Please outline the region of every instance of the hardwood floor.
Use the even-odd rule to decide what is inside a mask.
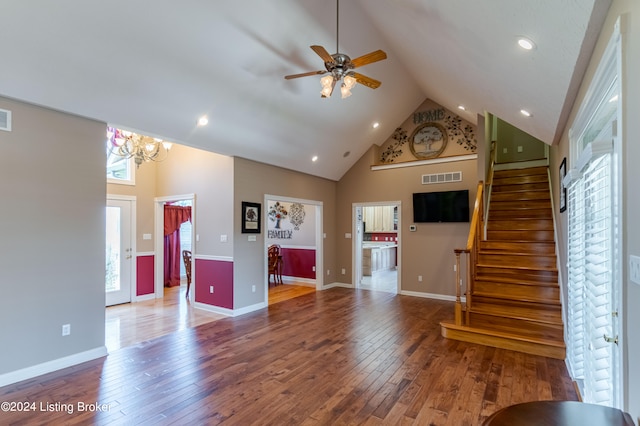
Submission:
[[[300,285],[290,284],[286,284],[282,285],[274,286],[269,287],[269,294],[268,301],[269,305],[277,303],[307,294],[313,293],[316,291],[315,287],[304,286]]]
[[[276,424],[307,425],[362,424],[477,425],[496,410],[515,403],[537,400],[576,400],[576,394],[563,361],[441,338],[439,322],[453,313],[453,303],[378,292],[336,288],[300,296],[243,316],[223,319],[180,331],[113,352],[107,357],[6,387],[0,389],[0,401],[33,402],[37,404],[35,412],[0,412],[0,424],[55,424]],[[78,403],[97,403],[107,405],[102,412],[79,412]],[[39,411],[41,404],[58,404],[59,410]]]
[[[193,308],[185,298],[186,286],[177,286],[170,288],[165,288],[164,298],[107,307],[105,329],[106,345],[109,352],[178,331],[193,327],[226,317],[227,316]]]

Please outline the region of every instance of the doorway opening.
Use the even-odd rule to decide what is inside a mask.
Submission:
[[[266,231],[264,252],[265,266],[265,304],[271,304],[276,303],[322,289],[323,285],[323,232],[322,228],[323,216],[323,205],[321,201],[308,200],[272,195],[265,195],[264,202],[265,207],[263,225]],[[270,246],[278,246],[280,261],[276,267],[275,276],[269,265],[268,254]]]
[[[181,287],[180,294],[186,296],[187,273],[183,260],[182,253],[183,249],[189,251],[193,260],[196,254],[193,242],[196,241],[195,234],[196,223],[195,206],[195,194],[187,194],[185,195],[179,195],[163,197],[159,197],[155,199],[155,246],[154,267],[155,275],[154,282],[155,298],[163,298],[165,293],[166,273],[166,262],[171,261],[177,269],[176,273],[178,277],[177,280]],[[165,205],[171,205],[181,207],[190,207],[190,220],[184,221],[178,226],[177,237],[179,241],[179,246],[176,250],[173,256],[166,257],[167,247],[165,241],[165,214],[164,210]],[[195,286],[195,262],[191,262],[191,287],[188,296],[188,300],[194,302]]]
[[[401,201],[389,201],[391,202],[359,203],[353,204],[353,262],[353,279],[354,287],[362,289],[388,292],[396,294],[400,292],[401,250],[401,235],[400,231]]]

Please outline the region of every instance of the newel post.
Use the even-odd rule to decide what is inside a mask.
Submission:
[[[456,288],[455,316],[455,325],[462,325],[462,311],[461,294],[461,290],[460,267],[461,267],[460,256],[463,250],[459,249],[455,249],[456,263],[456,272],[455,276],[456,282],[455,284]]]

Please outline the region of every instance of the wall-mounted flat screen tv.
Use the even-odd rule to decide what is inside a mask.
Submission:
[[[451,191],[420,193],[413,193],[413,211],[415,223],[432,222],[469,222],[469,190],[460,190],[458,191]]]

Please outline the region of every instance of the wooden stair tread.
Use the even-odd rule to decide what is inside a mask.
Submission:
[[[532,354],[561,360],[565,359],[566,353],[566,348],[563,342],[552,339],[539,338],[534,336],[522,336],[511,333],[482,328],[465,326],[459,326],[452,322],[448,321],[441,321],[441,335],[444,337],[472,343],[490,346]]]
[[[559,287],[557,280],[553,282],[546,281],[532,280],[530,279],[518,278],[516,282],[513,277],[483,275],[477,277],[475,281],[478,282],[494,283],[505,284],[509,284],[527,286],[554,287]]]
[[[555,325],[562,325],[562,316],[559,307],[556,311],[549,309],[544,310],[542,309],[524,308],[520,307],[516,308],[508,305],[500,306],[496,304],[490,305],[479,306],[475,304],[470,310],[470,313],[474,313],[493,316],[508,319],[523,320],[533,323]]]
[[[557,267],[536,267],[516,265],[498,265],[482,263],[477,264],[478,267],[491,268],[509,269],[520,270],[535,270],[546,271],[557,272]]]
[[[518,296],[517,300],[520,301],[532,303],[537,303],[547,305],[554,305],[561,306],[560,300],[542,297],[526,296]],[[514,300],[513,296],[509,295],[508,293],[502,292],[492,292],[474,290],[473,295],[474,297],[491,298],[495,299]]]
[[[480,334],[497,336],[517,340],[537,343],[561,348],[565,348],[565,343],[556,340],[539,338],[529,336],[519,335],[517,334],[478,327],[461,325],[457,325],[452,321],[446,320],[441,322],[441,326],[446,326],[447,328],[470,331]]]

